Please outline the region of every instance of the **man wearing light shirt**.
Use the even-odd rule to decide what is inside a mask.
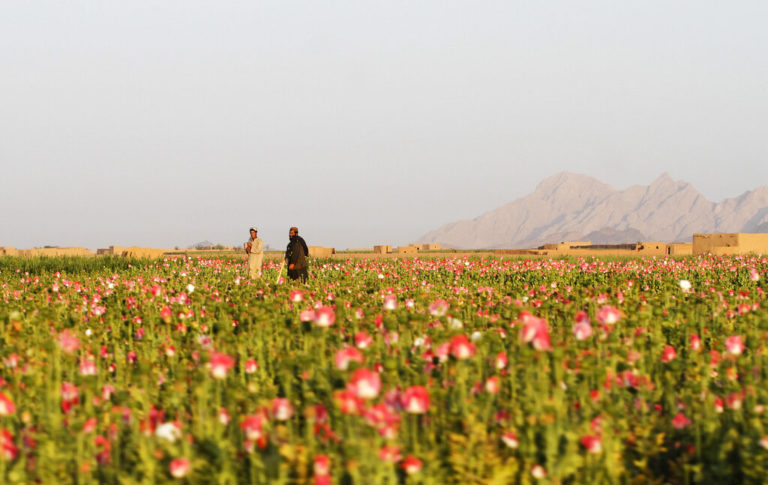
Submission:
[[[248,255],[248,262],[249,278],[254,280],[262,277],[262,267],[264,252],[264,248],[263,241],[257,236],[258,232],[256,227],[250,227],[250,238],[244,245],[245,250]]]

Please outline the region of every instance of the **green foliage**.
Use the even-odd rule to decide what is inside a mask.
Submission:
[[[152,264],[153,260],[126,258],[108,255],[95,257],[76,257],[68,256],[48,257],[44,256],[30,257],[6,256],[0,258],[0,272],[5,273],[17,272],[22,274],[41,275],[59,272],[63,274],[110,272],[123,272],[145,267]]]
[[[143,262],[118,258],[0,258],[0,389],[16,409],[0,413],[0,428],[10,435],[0,459],[0,483],[164,483],[173,481],[169,466],[175,458],[189,459],[188,483],[315,483],[317,457],[328,456],[332,483],[432,484],[583,483],[763,483],[768,472],[768,377],[765,259],[754,257],[631,259],[472,258],[365,260],[312,259],[309,284],[274,283],[280,262],[267,261],[263,280],[249,282],[242,258],[175,258]],[[360,368],[376,370],[383,388],[351,413],[338,400]],[[526,313],[545,320],[551,349],[537,348],[525,338]],[[431,402],[425,414],[409,414],[404,407],[404,392],[413,386],[425,387]],[[385,446],[422,461],[422,470],[412,473],[380,456]],[[337,365],[337,352],[354,348],[360,332],[371,338],[347,368]],[[302,317],[302,312],[332,306],[335,322],[326,328]],[[572,330],[578,312],[588,315],[594,335],[577,340]],[[217,377],[210,366],[218,354],[232,359],[233,366]],[[597,314],[608,305],[622,313],[618,322],[601,324]],[[294,410],[284,421],[274,412],[275,398],[286,398]],[[455,339],[463,337],[475,350],[469,357],[453,352]],[[265,417],[258,436],[243,429],[247,417]],[[726,338],[737,336],[744,341],[744,352],[727,351]],[[600,447],[589,452],[582,439],[598,436]],[[61,393],[68,383],[78,389],[75,400]],[[676,349],[674,359],[662,360],[667,345]],[[393,295],[398,308],[385,309],[386,295]],[[440,299],[448,306],[444,314],[431,306]],[[79,344],[70,349],[62,339],[69,335]],[[701,338],[701,349],[691,347],[692,335]],[[691,283],[691,292],[680,289],[683,278]],[[496,363],[500,352],[509,359],[503,366]],[[497,379],[498,389],[486,386],[490,378]],[[501,439],[513,432],[517,444]],[[96,374],[83,370],[92,360]]]

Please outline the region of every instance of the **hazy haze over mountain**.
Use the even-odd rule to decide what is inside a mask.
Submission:
[[[636,185],[623,190],[617,190],[593,177],[567,172],[562,172],[541,182],[532,193],[471,220],[464,220],[447,224],[422,236],[418,242],[437,242],[449,247],[466,248],[513,248],[531,247],[564,240],[590,240],[593,244],[646,241],[689,241],[694,232],[762,232],[768,230],[768,186],[764,186],[718,203],[707,200],[689,182],[673,180],[666,172],[648,186]]]

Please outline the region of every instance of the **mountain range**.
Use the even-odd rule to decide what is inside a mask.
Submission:
[[[419,243],[441,243],[444,247],[463,248],[526,248],[563,241],[590,241],[594,244],[613,244],[643,241],[690,242],[694,232],[768,232],[768,186],[762,186],[738,196],[715,203],[708,200],[689,183],[675,180],[665,173],[647,186],[636,185],[620,191],[590,176],[567,172],[563,172],[542,181],[532,193],[481,215],[474,219],[452,222],[430,232],[418,239]]]

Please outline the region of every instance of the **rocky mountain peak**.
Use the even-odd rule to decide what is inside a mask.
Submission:
[[[568,191],[582,191],[600,189],[611,189],[611,187],[590,176],[564,171],[548,178],[539,183],[534,193],[546,195],[552,195],[559,192]]]
[[[624,190],[617,190],[593,177],[570,172],[561,172],[540,182],[532,193],[468,221],[460,221],[448,224],[420,237],[419,242],[434,242],[457,248],[533,247],[562,240],[580,240],[587,236],[611,238],[612,244],[617,237],[643,237],[647,240],[664,241],[689,241],[694,232],[753,232],[764,225],[768,212],[768,185],[716,204],[707,200],[688,182],[675,180],[665,172],[647,186],[634,186]]]

